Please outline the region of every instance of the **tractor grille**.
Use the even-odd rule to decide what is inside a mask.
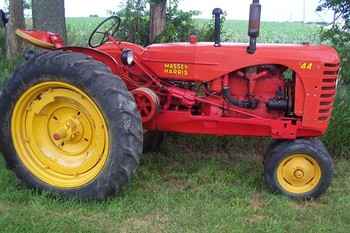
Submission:
[[[333,108],[333,104],[335,100],[336,95],[337,77],[338,79],[339,69],[339,64],[328,64],[328,63],[324,65],[324,76],[322,77],[321,88],[320,103],[319,116],[319,120],[322,121],[329,121],[330,119]]]

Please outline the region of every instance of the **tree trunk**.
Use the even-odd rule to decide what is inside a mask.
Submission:
[[[155,39],[164,31],[166,24],[166,10],[167,0],[155,0],[150,2],[150,32],[149,37],[150,43],[154,42]]]
[[[9,1],[9,21],[6,27],[7,32],[6,34],[7,56],[10,59],[14,58],[22,53],[23,49],[23,41],[17,37],[15,33],[17,28],[18,29],[25,29],[25,22],[23,8],[23,0],[13,0]]]
[[[32,0],[32,9],[33,25],[34,29],[38,30],[49,31],[55,33],[59,33],[65,41],[66,39],[66,32],[65,11],[64,0]]]

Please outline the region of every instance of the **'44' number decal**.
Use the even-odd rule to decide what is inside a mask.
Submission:
[[[304,63],[302,64],[301,64],[300,68],[303,70],[312,70],[313,64],[314,63]]]

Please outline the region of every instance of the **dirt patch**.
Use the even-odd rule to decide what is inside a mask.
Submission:
[[[128,219],[123,223],[122,223],[120,228],[120,232],[125,233],[143,232],[152,233],[158,233],[165,232],[166,230],[166,225],[167,225],[169,221],[168,216],[161,213],[156,212],[152,212],[152,213],[146,215],[142,217],[136,218],[138,217],[133,217]]]
[[[263,208],[265,204],[261,194],[259,193],[254,193],[252,196],[250,203],[251,206],[255,211]]]
[[[11,208],[11,207],[8,203],[0,202],[0,215],[6,212],[8,212]]]
[[[168,175],[170,176],[165,176],[164,179],[167,184],[170,188],[171,190],[178,191],[182,191],[186,190],[191,189],[191,183],[184,179],[174,176]]]
[[[253,214],[246,220],[248,224],[255,224],[260,222],[264,220],[265,218],[261,213],[264,207],[265,207],[265,203],[261,194],[259,193],[253,193],[253,194],[250,201],[250,207],[254,210],[254,214]]]
[[[301,201],[299,202],[295,201],[297,202],[292,202],[289,204],[292,208],[300,210],[308,209],[313,208],[320,208],[324,206],[326,206],[326,204],[321,203],[317,201]]]
[[[252,215],[249,219],[247,219],[248,224],[256,224],[264,220],[265,218],[264,216],[257,214]]]

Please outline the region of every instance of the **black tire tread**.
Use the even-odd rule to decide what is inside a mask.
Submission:
[[[268,185],[272,191],[282,193],[294,199],[302,200],[306,200],[318,198],[321,195],[326,191],[331,183],[334,168],[333,161],[326,148],[320,140],[316,138],[312,138],[308,139],[297,139],[293,141],[282,141],[274,146],[270,148],[269,154],[266,158],[264,165],[264,174],[265,180]],[[283,190],[279,185],[275,176],[276,168],[280,161],[284,159],[287,155],[294,153],[306,153],[313,157],[317,161],[321,167],[323,173],[319,185],[313,190],[308,193],[301,194],[297,194],[289,193]]]

